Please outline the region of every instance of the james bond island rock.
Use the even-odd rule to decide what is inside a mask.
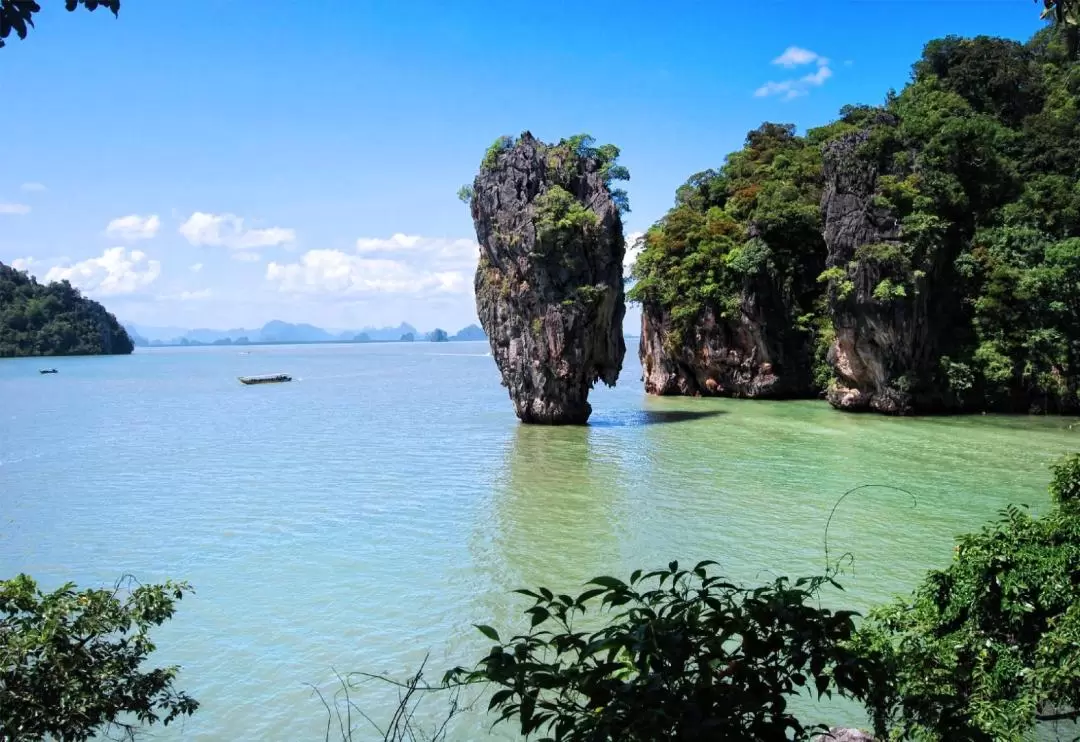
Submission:
[[[86,298],[66,280],[43,285],[25,272],[0,263],[0,357],[120,354],[130,354],[134,348],[131,338],[115,317],[97,302]]]
[[[779,398],[814,396],[814,302],[822,291],[816,279],[824,268],[825,246],[821,235],[820,202],[820,150],[806,138],[795,136],[793,125],[766,124],[749,134],[744,149],[730,156],[723,169],[696,174],[677,191],[675,207],[645,234],[643,251],[635,263],[631,297],[642,304],[641,358],[646,390],[653,394]]]
[[[578,136],[547,146],[526,131],[517,141],[503,136],[489,150],[471,188],[464,188],[461,195],[469,201],[481,251],[474,283],[478,315],[518,417],[525,423],[558,424],[584,424],[592,413],[587,394],[598,379],[611,387],[617,381],[625,352],[622,325],[625,312],[623,281],[624,240],[621,213],[627,210],[626,192],[612,187],[613,181],[629,179],[627,170],[616,163],[620,151],[612,145],[596,147],[591,137]]]

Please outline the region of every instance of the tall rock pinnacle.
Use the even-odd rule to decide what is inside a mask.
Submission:
[[[619,151],[612,145],[594,147],[590,137],[579,136],[548,146],[525,131],[516,141],[504,136],[489,149],[470,193],[466,188],[480,249],[475,288],[478,314],[518,417],[524,422],[546,424],[584,424],[592,411],[587,396],[597,379],[612,387],[617,381],[625,352],[622,326],[625,310],[623,279],[624,239],[620,212],[626,210],[626,192],[611,188],[611,181],[629,178],[625,168],[615,164]]]

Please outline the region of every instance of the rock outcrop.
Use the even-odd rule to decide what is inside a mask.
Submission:
[[[827,390],[827,399],[836,408],[849,411],[870,410],[892,415],[948,409],[953,403],[936,379],[942,353],[938,340],[942,333],[949,333],[960,310],[942,301],[952,292],[934,290],[946,280],[948,251],[938,250],[935,259],[915,255],[893,213],[878,197],[881,162],[865,153],[870,131],[859,131],[827,144],[824,151],[824,188],[822,203],[828,269],[830,274],[829,306],[835,337],[827,356],[836,377]],[[882,113],[875,125],[895,126],[896,120]]]
[[[651,394],[761,398],[815,397],[814,311],[823,289],[817,278],[824,269],[825,247],[821,234],[820,201],[820,155],[817,147],[795,133],[794,126],[766,124],[748,134],[745,148],[731,155],[723,168],[698,173],[676,190],[675,205],[648,231],[633,270],[635,280],[629,295],[642,305],[641,359],[646,390]]]
[[[547,146],[526,132],[515,142],[505,139],[490,150],[472,186],[471,209],[481,253],[474,282],[478,315],[518,417],[525,423],[584,424],[592,413],[587,394],[598,379],[610,386],[616,383],[626,349],[622,332],[625,304],[622,273],[625,248],[620,210],[609,184],[613,176],[626,172],[614,169],[615,147],[592,149],[588,140],[576,139]]]
[[[646,392],[655,395],[719,396],[774,399],[814,396],[811,367],[811,347],[808,334],[797,330],[781,316],[776,316],[778,307],[759,293],[744,292],[741,298],[739,318],[733,321],[720,318],[713,307],[703,310],[693,325],[690,336],[675,334],[670,313],[655,305],[643,305],[639,353]],[[773,321],[768,317],[773,309]]]

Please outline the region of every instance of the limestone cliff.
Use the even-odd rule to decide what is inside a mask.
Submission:
[[[820,157],[817,148],[795,134],[793,125],[766,124],[748,134],[745,148],[729,157],[722,170],[699,173],[677,190],[675,206],[649,230],[635,267],[631,298],[642,303],[642,324],[640,353],[646,390],[651,394],[767,398],[814,397],[814,325],[809,319],[822,289],[817,279],[824,268],[825,249],[820,225]]]
[[[796,329],[781,315],[777,322],[770,322],[764,302],[773,310],[782,309],[751,290],[740,296],[738,316],[733,321],[720,317],[714,307],[704,308],[693,324],[689,335],[675,333],[670,312],[655,304],[644,304],[639,352],[646,392],[655,395],[721,396],[755,398],[784,398],[813,396],[810,335]]]
[[[622,270],[625,247],[620,211],[626,194],[610,187],[612,179],[629,177],[614,163],[619,151],[611,146],[592,148],[590,138],[578,137],[552,145],[543,144],[526,131],[518,140],[501,139],[488,153],[471,189],[471,209],[481,253],[474,282],[478,315],[518,417],[526,423],[583,424],[592,413],[587,394],[597,380],[615,385],[625,353],[622,325],[625,309]]]
[[[950,289],[950,256],[945,249],[919,251],[916,235],[905,234],[900,222],[880,195],[879,180],[883,175],[881,158],[869,153],[870,129],[849,134],[829,143],[824,150],[824,190],[822,202],[829,282],[829,309],[835,337],[827,355],[835,376],[827,391],[828,401],[839,409],[852,411],[871,410],[887,414],[939,411],[957,406],[959,400],[946,392],[939,375],[942,334],[954,342],[962,309],[948,300],[957,293]],[[894,127],[898,121],[884,113],[874,124],[878,127]]]

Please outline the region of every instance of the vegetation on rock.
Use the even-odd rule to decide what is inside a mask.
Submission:
[[[0,263],[0,357],[23,356],[65,355],[126,354],[133,352],[134,345],[127,332],[102,305],[85,297],[65,280],[44,285],[22,272]]]
[[[146,669],[143,665],[155,648],[149,632],[173,616],[176,604],[190,588],[187,584],[167,582],[159,585],[140,585],[129,579],[111,589],[78,590],[70,583],[46,594],[29,576],[21,575],[0,583],[0,738],[7,740],[34,740],[53,739],[76,742],[119,731],[130,738],[140,725],[169,722],[196,711],[198,702],[173,686],[179,667]]]
[[[835,340],[837,328],[845,328],[883,374],[879,387],[901,399],[897,410],[972,409],[1076,411],[1080,406],[1080,158],[1080,67],[1067,47],[1065,24],[1040,30],[1026,45],[998,38],[946,38],[928,43],[907,87],[878,107],[847,106],[837,121],[797,137],[793,127],[767,123],[749,135],[744,149],[729,156],[724,167],[695,175],[677,191],[675,207],[647,233],[629,297],[641,302],[646,316],[668,327],[668,353],[693,342],[705,316],[717,316],[733,331],[743,321],[804,333],[815,350],[800,358],[820,394],[838,377],[843,387],[865,385],[867,380],[842,378]],[[871,188],[864,210],[879,228],[879,240],[858,244],[850,255],[829,241],[841,226],[825,228],[822,193],[844,193],[834,180],[859,174]],[[747,299],[775,298],[767,321],[747,314]],[[889,339],[875,346],[871,326]],[[827,183],[824,153],[834,161]]]
[[[517,139],[501,136],[485,154],[474,182],[459,193],[469,204],[480,248],[475,284],[478,316],[519,418],[526,422],[549,424],[582,424],[589,418],[588,392],[598,379],[611,386],[617,380],[625,351],[621,325],[625,310],[622,268],[625,249],[621,217],[629,208],[626,192],[613,184],[630,176],[618,162],[619,149],[612,145],[597,146],[591,136],[579,135],[547,145],[526,132]]]

